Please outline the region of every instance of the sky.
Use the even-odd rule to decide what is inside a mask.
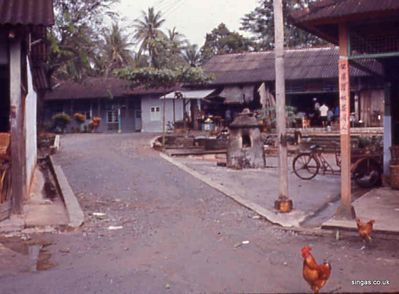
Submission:
[[[190,43],[202,46],[205,40],[205,35],[223,21],[230,31],[239,31],[240,23],[240,19],[246,14],[254,9],[258,5],[258,0],[121,0],[115,7],[122,18],[124,18],[124,23],[129,24],[141,16],[141,11],[146,10],[150,7],[154,7],[156,11],[162,11],[163,18],[166,20],[163,26],[164,31],[175,28],[178,32],[184,34]]]

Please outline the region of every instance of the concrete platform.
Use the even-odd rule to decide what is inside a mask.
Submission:
[[[322,210],[333,207],[339,198],[340,187],[339,183],[340,179],[339,175],[330,176],[318,175],[315,179],[308,181],[299,179],[291,170],[289,173],[289,195],[294,203],[294,209],[289,213],[278,213],[274,208],[274,202],[278,196],[278,181],[277,158],[270,157],[266,159],[268,168],[256,169],[234,170],[223,167],[216,166],[216,159],[212,160],[206,157],[200,159],[197,157],[173,158],[161,153],[161,157],[205,183],[221,192],[235,201],[252,210],[272,223],[280,225],[284,227],[292,227],[300,228],[305,221],[312,218]],[[323,218],[316,221],[314,227],[320,227],[323,221],[327,220],[335,213],[335,209],[329,209],[328,215]],[[289,164],[290,170],[292,165]]]
[[[384,187],[371,190],[364,195],[353,202],[356,214],[361,220],[367,221],[371,219],[375,219],[374,230],[375,232],[388,233],[399,233],[399,190],[394,190],[389,187]],[[338,228],[350,230],[357,230],[356,224],[354,220],[339,220],[334,217],[322,224],[322,228],[329,229],[336,229]]]

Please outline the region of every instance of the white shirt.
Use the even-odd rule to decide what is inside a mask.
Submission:
[[[320,116],[325,117],[326,117],[329,109],[328,106],[327,107],[324,103],[321,107],[320,105],[319,112],[320,110]]]

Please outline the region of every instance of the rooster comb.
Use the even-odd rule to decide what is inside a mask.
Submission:
[[[308,245],[304,246],[301,250],[301,253],[304,254],[304,253],[308,253],[313,249],[309,246]]]

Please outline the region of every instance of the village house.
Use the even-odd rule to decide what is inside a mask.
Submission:
[[[204,66],[204,71],[214,77],[209,86],[217,90],[211,99],[207,99],[205,108],[215,114],[224,116],[227,110],[236,113],[240,113],[242,109],[248,107],[253,110],[261,108],[263,103],[261,96],[274,96],[275,72],[273,51],[254,52],[213,56]],[[338,50],[335,46],[325,48],[291,49],[285,51],[286,104],[295,107],[298,113],[306,113],[311,115],[314,110],[315,103],[325,104],[331,109],[335,111],[339,103],[338,74]],[[376,80],[367,72],[355,67],[351,67],[351,100],[353,124],[357,126],[374,127],[382,127],[384,89],[382,80]],[[372,68],[378,68],[378,64],[372,63]]]
[[[45,67],[47,56],[47,48],[46,39],[47,27],[51,26],[54,22],[53,5],[52,0],[16,0],[12,1],[0,0],[0,123],[1,143],[0,154],[2,182],[1,180],[0,218],[8,217],[11,207],[13,212],[22,213],[22,201],[27,197],[37,158],[37,143],[36,116],[38,99],[49,86],[46,76]],[[7,179],[11,180],[10,186],[8,185]]]
[[[52,116],[57,113],[66,113],[72,117],[76,113],[80,113],[85,115],[86,121],[83,125],[83,127],[87,126],[91,119],[96,116],[102,119],[97,131],[102,132],[158,132],[162,131],[163,125],[163,102],[159,98],[173,89],[157,88],[132,87],[131,82],[113,77],[107,78],[96,77],[98,78],[88,78],[81,82],[69,81],[63,81],[58,84],[54,85],[52,91],[48,92],[45,97],[45,109],[44,114],[46,122],[50,128],[52,124]],[[166,108],[166,121],[183,120],[183,101],[167,100],[165,104]],[[74,121],[68,126],[67,131],[77,131],[78,126]]]
[[[193,85],[188,85],[184,88],[164,89],[157,89],[138,87],[132,88],[130,82],[114,78],[89,78],[82,82],[64,81],[54,86],[52,91],[46,94],[45,102],[45,120],[51,125],[51,118],[55,113],[65,112],[72,116],[77,112],[85,114],[88,123],[94,115],[101,117],[102,121],[98,130],[102,132],[161,132],[163,128],[163,96],[166,100],[165,123],[167,125],[183,120],[186,113],[195,129],[203,128],[205,114],[231,122],[234,115],[239,113],[245,108],[256,110],[262,107],[262,88],[266,96],[274,94],[274,52],[260,52],[220,55],[215,56],[204,65],[204,72],[214,78],[210,83],[199,88]],[[338,102],[338,66],[338,48],[323,48],[287,50],[286,54],[287,104],[295,107],[297,112],[312,114],[316,99],[319,104],[326,103],[331,110],[337,111]],[[351,98],[353,126],[382,127],[384,89],[382,81],[373,79],[368,72],[354,67],[350,70],[352,75]],[[68,130],[76,129],[78,125],[71,123]],[[378,69],[378,63],[370,65]],[[232,117],[226,119],[226,113]]]

